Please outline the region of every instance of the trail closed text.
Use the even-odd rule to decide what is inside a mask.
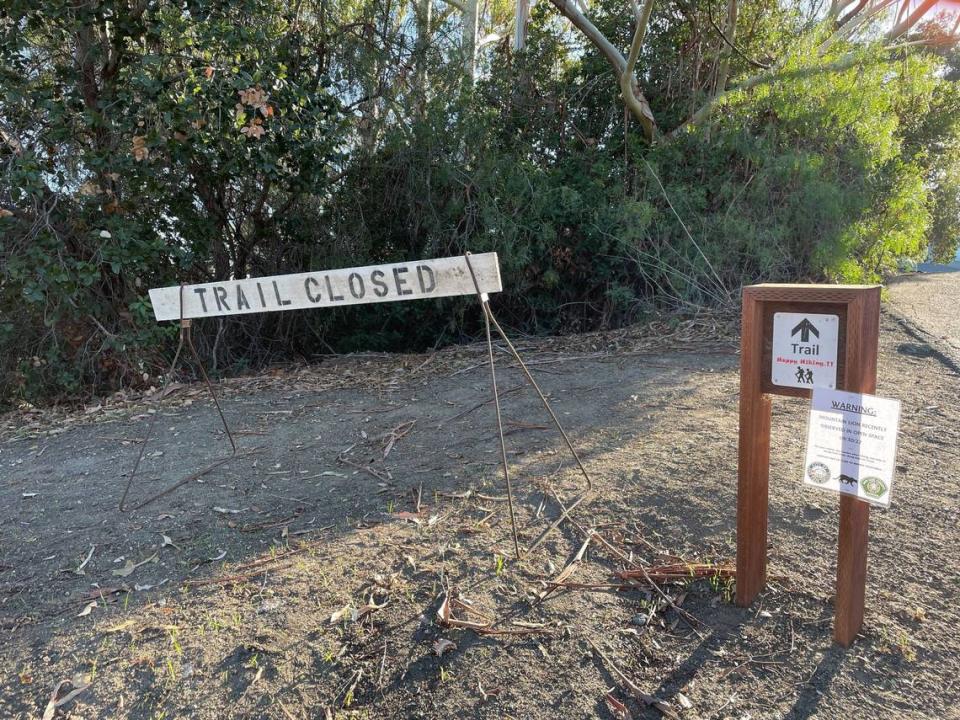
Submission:
[[[149,290],[157,321],[266,312],[476,294],[476,289],[464,256],[401,263],[225,281],[179,287],[175,286]],[[496,252],[470,256],[479,289],[483,294],[502,291]]]

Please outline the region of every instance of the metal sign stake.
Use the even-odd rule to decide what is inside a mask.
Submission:
[[[152,415],[134,467],[128,479],[119,503],[119,511],[124,512],[139,510],[180,487],[207,474],[237,457],[238,453],[234,439],[216,394],[193,342],[191,332],[192,320],[183,317],[183,291],[185,284],[180,285],[180,301],[181,311],[179,341],[174,357],[155,404],[155,411]],[[152,437],[159,412],[159,407],[165,395],[179,360],[185,343],[200,369],[203,380],[216,408],[232,450],[230,455],[214,462],[206,467],[183,478],[131,507],[127,506],[126,501],[132,485],[143,459],[146,447]]]
[[[514,547],[517,560],[521,559],[513,506],[512,487],[506,451],[496,379],[493,348],[490,328],[491,322],[506,344],[528,382],[535,391],[565,443],[586,481],[587,487],[583,494],[561,512],[560,516],[525,552],[530,553],[538,547],[549,534],[568,518],[570,512],[584,501],[593,490],[593,483],[579,456],[546,397],[513,344],[495,317],[490,307],[488,295],[481,291],[471,261],[471,253],[467,252],[464,256],[473,281],[484,316],[490,366],[503,470],[507,489]]]
[[[559,432],[586,481],[586,491],[568,506],[561,505],[562,513],[526,551],[531,552],[568,517],[570,512],[586,500],[593,490],[592,480],[550,404],[516,349],[493,314],[489,304],[489,293],[502,291],[497,254],[492,252],[472,256],[469,252],[462,256],[294,274],[151,289],[150,295],[157,321],[180,319],[180,338],[173,362],[157,401],[162,402],[185,343],[199,367],[232,448],[232,454],[182,479],[131,508],[126,505],[127,497],[142,460],[147,442],[152,438],[157,412],[152,417],[135,465],[120,500],[120,510],[139,509],[192,480],[202,476],[238,456],[236,445],[216,395],[193,343],[190,331],[190,318],[305,309],[325,305],[377,303],[472,294],[478,297],[483,311],[503,470],[506,483],[514,550],[517,559],[521,558],[516,522],[512,483],[506,451],[492,340],[491,324],[504,341]]]

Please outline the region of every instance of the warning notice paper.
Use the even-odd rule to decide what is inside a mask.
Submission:
[[[901,403],[897,400],[815,387],[812,394],[804,469],[804,484],[857,497],[872,504],[889,506],[895,463],[896,445]]]

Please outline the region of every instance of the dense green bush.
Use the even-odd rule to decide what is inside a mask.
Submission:
[[[821,56],[812,51],[819,34],[777,2],[744,9],[753,31],[739,39],[742,54],[780,63],[760,82],[721,97],[707,123],[647,142],[626,118],[608,67],[545,7],[535,6],[526,51],[495,45],[476,84],[468,80],[447,34],[449,15],[434,19],[435,42],[411,45],[408,10],[371,0],[282,5],[268,0],[163,2],[36,3],[13,0],[0,17],[0,165],[0,402],[74,396],[156,381],[176,335],[153,321],[145,289],[161,285],[493,250],[500,255],[506,291],[496,299],[498,313],[518,332],[564,332],[616,326],[657,310],[735,305],[741,284],[763,280],[876,281],[904,258],[922,258],[930,241],[940,257],[952,254],[960,237],[960,129],[953,55],[839,44]],[[476,303],[467,298],[209,321],[197,327],[201,349],[216,372],[337,351],[424,348],[473,336],[480,328]],[[705,99],[706,39],[681,13],[665,12],[653,26],[641,60],[651,105],[661,122],[677,124]],[[631,35],[619,4],[604,0],[593,8],[598,25],[625,47]],[[732,71],[744,78],[757,71],[735,57]]]

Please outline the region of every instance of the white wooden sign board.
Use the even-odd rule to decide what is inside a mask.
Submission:
[[[812,393],[804,468],[803,484],[831,491],[852,495],[873,504],[889,506],[895,465],[896,447],[900,413],[900,401],[863,394],[817,388]]]
[[[464,255],[407,262],[236,280],[184,286],[182,292],[182,318],[196,318],[420,299],[477,294]],[[494,293],[502,290],[497,253],[485,253],[469,256],[481,293]],[[156,319],[160,321],[181,319],[181,290],[180,285],[149,290]]]
[[[832,389],[836,386],[839,328],[839,317],[835,315],[804,313],[781,313],[774,313],[772,340],[772,359],[771,380],[774,385],[808,389],[820,387]]]

